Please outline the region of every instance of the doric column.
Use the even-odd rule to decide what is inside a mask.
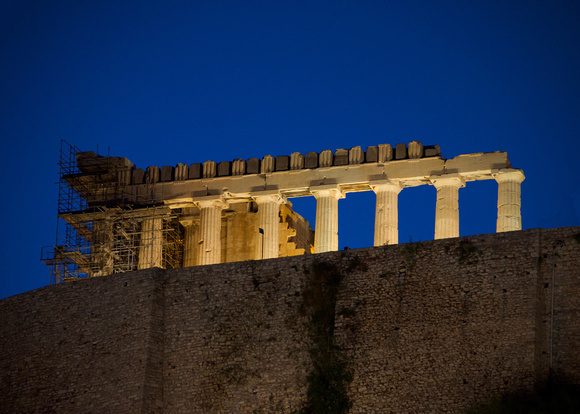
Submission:
[[[496,231],[501,232],[522,230],[521,215],[521,184],[525,178],[521,169],[502,169],[494,173],[494,177],[498,183],[498,214]]]
[[[437,190],[436,216],[435,231],[435,239],[442,239],[446,238],[459,237],[459,221],[458,192],[459,188],[464,187],[465,183],[464,179],[457,174],[450,174],[439,176],[431,177],[431,181]]]
[[[319,253],[338,250],[338,199],[344,198],[344,194],[336,186],[335,188],[315,189],[310,189],[317,201],[316,216],[314,253]]]
[[[256,257],[260,259],[277,258],[279,254],[279,217],[280,205],[285,203],[285,199],[278,193],[261,195],[254,196],[258,206],[259,241],[257,247]]]
[[[221,211],[226,206],[221,198],[208,198],[210,199],[195,200],[200,209],[200,232],[199,255],[199,264],[202,265],[221,263]]]
[[[401,184],[397,182],[387,182],[371,186],[376,195],[375,233],[374,234],[374,246],[380,246],[390,244],[398,244],[398,195],[402,188]]]
[[[139,253],[139,258],[138,269],[144,269],[154,267],[162,267],[162,252],[163,236],[162,232],[163,224],[163,219],[152,217],[144,220],[141,225],[141,235]]]
[[[200,236],[199,227],[200,220],[191,216],[182,216],[179,220],[184,229],[183,265],[183,267],[190,267],[198,264],[198,243]]]

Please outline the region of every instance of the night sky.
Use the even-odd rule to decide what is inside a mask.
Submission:
[[[49,1],[5,0],[0,2],[0,134],[2,145],[1,261],[4,265],[0,282],[0,299],[49,284],[49,269],[39,260],[41,247],[55,242],[59,148],[62,138],[83,150],[128,157],[139,168],[197,162],[219,161],[361,146],[417,141],[440,146],[445,159],[464,153],[507,151],[514,168],[522,168],[527,178],[522,185],[523,228],[580,226],[579,160],[580,156],[580,2],[576,1],[315,1]],[[402,190],[399,197],[399,242],[433,240],[436,190],[431,185]],[[494,233],[497,210],[497,182],[479,180],[460,190],[460,235]],[[352,193],[339,202],[339,248],[369,247],[373,244],[374,193]],[[314,225],[315,199],[292,199],[295,209]]]

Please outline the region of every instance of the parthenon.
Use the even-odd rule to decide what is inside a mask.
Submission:
[[[67,223],[65,234],[55,245],[43,251],[42,260],[51,267],[53,283],[80,277],[97,276],[152,267],[183,267],[244,260],[255,260],[338,250],[338,202],[349,192],[372,191],[376,194],[374,245],[398,244],[398,194],[406,188],[428,184],[436,187],[434,238],[438,239],[459,237],[459,189],[471,181],[495,179],[498,184],[497,232],[521,230],[520,186],[525,177],[521,170],[512,168],[506,152],[474,153],[444,159],[438,146],[424,146],[416,140],[407,144],[368,146],[365,151],[360,147],[285,155],[217,162],[213,161],[172,166],[138,168],[126,158],[97,155],[93,152],[82,152],[67,143],[61,150],[61,169],[59,217]],[[306,221],[292,209],[291,198],[313,196],[316,200],[316,218],[314,233]]]

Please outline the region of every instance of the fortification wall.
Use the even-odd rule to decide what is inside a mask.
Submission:
[[[351,412],[459,412],[496,394],[529,389],[547,377],[551,365],[555,373],[580,382],[580,227],[545,230],[531,230],[275,259],[166,270],[152,269],[50,286],[0,301],[0,412],[277,412],[291,412],[307,405],[308,376],[320,362],[312,351],[318,340],[313,334],[320,300],[330,306],[334,316],[328,322],[341,354],[353,374],[352,382],[345,382],[347,394],[353,404]],[[314,294],[337,283],[336,298]]]

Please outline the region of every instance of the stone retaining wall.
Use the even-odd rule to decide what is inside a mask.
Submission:
[[[580,384],[580,227],[503,233],[274,259],[166,270],[150,269],[45,287],[0,301],[0,412],[200,412],[293,412],[307,405],[308,375],[313,369],[311,326],[313,314],[306,305],[309,288],[322,270],[341,275],[333,324],[334,339],[354,376],[346,388],[354,412],[460,412],[497,394],[529,389],[546,378],[552,366],[554,372]]]

